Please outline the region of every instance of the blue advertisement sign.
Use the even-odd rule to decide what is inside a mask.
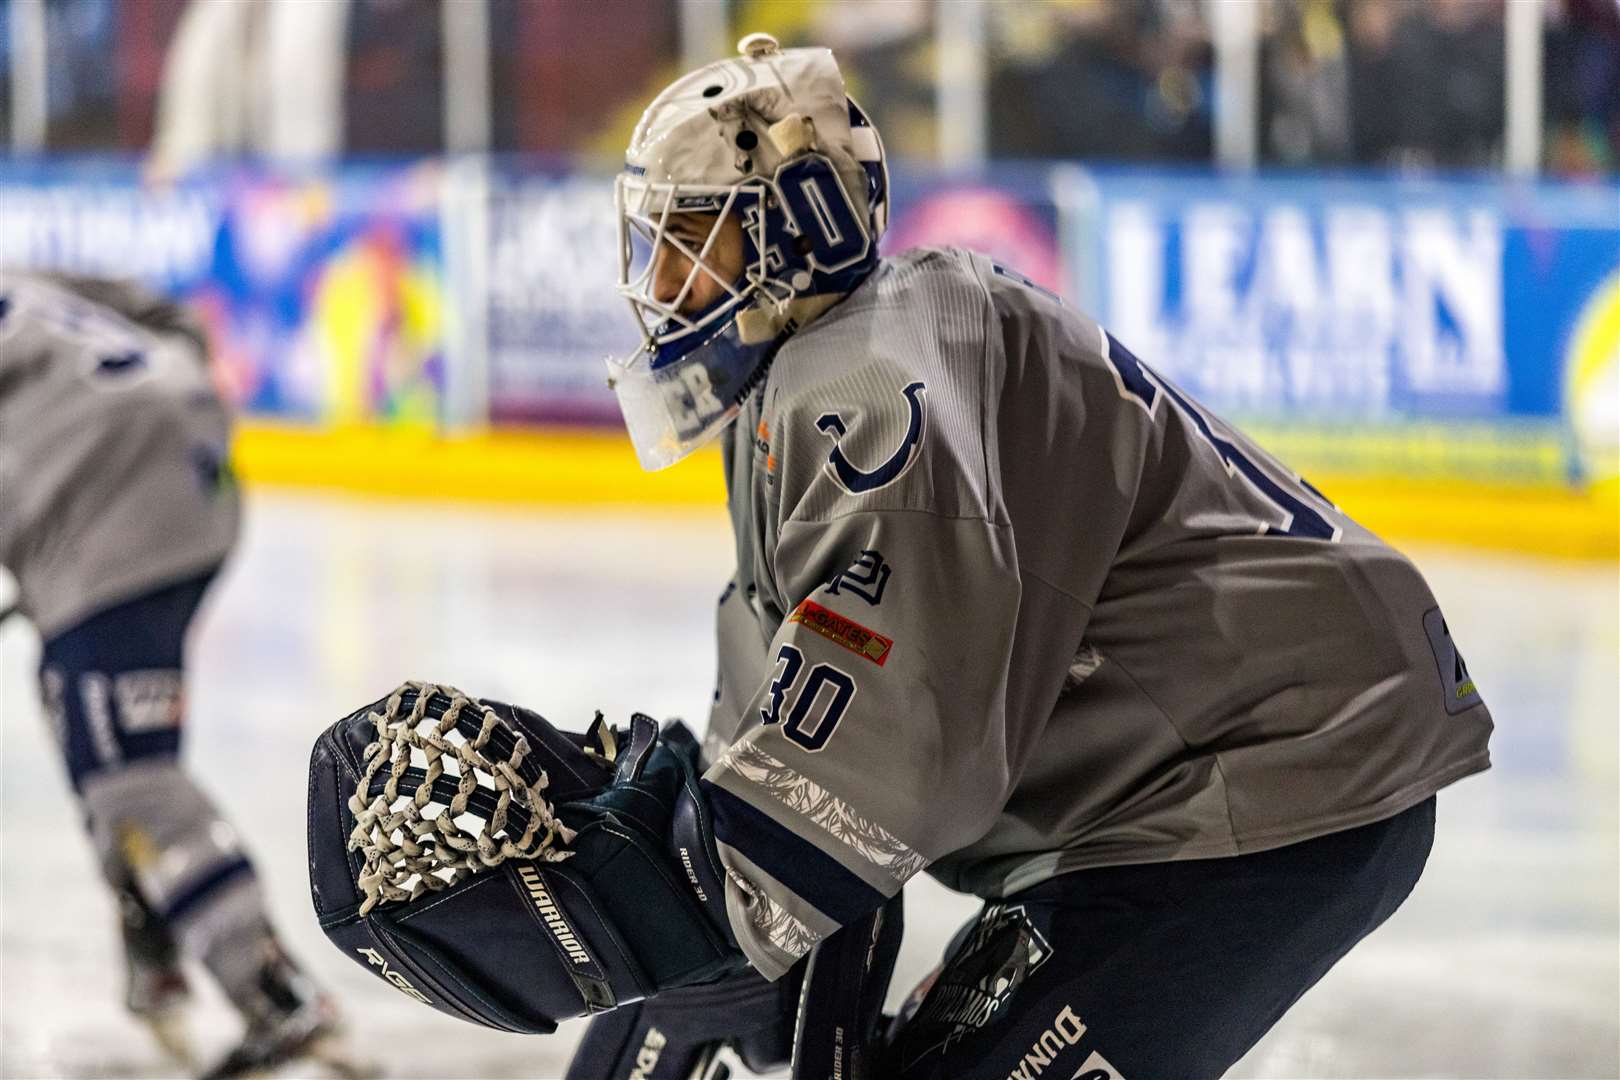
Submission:
[[[223,214],[224,193],[214,184],[202,182],[150,189],[142,186],[136,166],[121,160],[94,160],[67,167],[46,162],[8,161],[0,164],[0,267],[49,269],[87,275],[134,276],[171,293],[182,294],[205,282],[213,271],[215,247]]]
[[[1072,206],[1070,260],[1081,301],[1138,354],[1209,406],[1235,415],[1292,423],[1493,422],[1506,437],[1529,432],[1578,444],[1569,468],[1578,472],[1604,453],[1601,415],[1613,416],[1614,346],[1580,336],[1609,305],[1620,304],[1620,186],[1401,179],[1275,178],[1077,170],[1068,177],[1064,202]]]

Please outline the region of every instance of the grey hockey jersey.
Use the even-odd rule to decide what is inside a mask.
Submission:
[[[20,608],[47,638],[107,606],[205,571],[223,560],[238,529],[238,498],[225,464],[230,425],[197,342],[187,334],[155,332],[53,280],[11,274],[0,276],[0,561],[18,580]]]
[[[873,908],[925,868],[950,887],[997,898],[1078,867],[1235,855],[1281,845],[1389,817],[1487,764],[1491,721],[1430,591],[1410,562],[1337,510],[1326,497],[1160,376],[1092,321],[1006,269],[962,250],[923,250],[886,260],[856,291],[786,344],[726,437],[727,481],[739,566],[719,605],[720,665],[704,784],[727,877],[731,927],[757,969],[776,978],[824,935]]]

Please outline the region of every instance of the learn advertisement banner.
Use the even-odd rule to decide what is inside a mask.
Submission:
[[[243,411],[329,425],[379,421],[438,424],[445,383],[445,292],[440,223],[441,170],[437,164],[354,166],[304,175],[234,167],[213,171],[174,185],[146,186],[131,162],[7,163],[0,167],[0,266],[81,274],[134,277],[191,303],[206,324],[222,379]]]
[[[1063,178],[1061,199],[1068,209],[1071,275],[1078,295],[1131,349],[1210,407],[1255,424],[1332,432],[1349,468],[1361,447],[1382,466],[1453,471],[1473,460],[1485,471],[1520,470],[1526,479],[1576,481],[1612,472],[1620,379],[1620,186],[1400,179],[1252,178],[1074,169]]]

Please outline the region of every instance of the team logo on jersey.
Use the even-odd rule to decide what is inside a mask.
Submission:
[[[881,554],[873,548],[861,551],[849,568],[836,574],[825,587],[831,596],[846,592],[859,597],[874,606],[879,605],[891,574],[891,566],[886,564]]]
[[[816,427],[834,441],[834,446],[828,457],[827,470],[843,489],[852,494],[861,494],[877,490],[898,480],[912,464],[926,428],[925,383],[916,380],[901,391],[908,401],[910,413],[908,427],[899,447],[879,466],[869,471],[858,468],[845,456],[841,444],[842,437],[848,432],[839,412],[824,413],[816,422]]]

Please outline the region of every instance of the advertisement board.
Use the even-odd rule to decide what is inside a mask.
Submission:
[[[610,179],[536,173],[509,164],[491,171],[488,188],[485,257],[486,302],[483,311],[483,331],[488,369],[488,417],[495,422],[619,423],[618,406],[607,384],[606,356],[628,354],[641,342],[628,306],[614,291],[618,275],[618,234]]]
[[[1137,354],[1205,404],[1254,431],[1290,461],[1325,462],[1333,471],[1501,479],[1580,488],[1615,474],[1620,427],[1620,186],[1324,175],[1231,177],[1210,173],[1025,166],[952,174],[896,166],[886,253],[931,243],[979,248],[1094,314]],[[637,346],[633,319],[615,292],[618,240],[609,178],[521,160],[349,164],[299,175],[243,166],[220,169],[172,186],[146,186],[131,162],[89,160],[0,163],[0,266],[136,276],[197,305],[208,325],[225,380],[245,411],[326,427],[379,421],[410,426],[619,422],[602,359]]]
[[[1064,179],[1072,276],[1085,305],[1138,354],[1209,407],[1256,424],[1331,432],[1347,466],[1381,456],[1378,466],[1467,472],[1470,461],[1496,475],[1517,469],[1526,479],[1575,481],[1613,470],[1617,344],[1611,326],[1620,310],[1620,189],[1612,185],[1570,185],[1404,179],[1240,178],[1075,170]]]
[[[445,293],[440,224],[441,168],[436,164],[357,166],[303,175],[257,169],[220,169],[177,185],[147,186],[132,164],[112,162],[8,163],[0,171],[0,267],[134,277],[191,303],[205,321],[222,379],[243,411],[301,422],[337,425],[376,421],[437,424],[445,382]]]
[[[605,357],[634,351],[640,341],[629,307],[614,291],[618,270],[618,236],[610,178],[564,175],[505,161],[488,175],[487,217],[469,227],[487,229],[486,259],[481,267],[487,300],[481,311],[488,369],[488,416],[495,422],[529,421],[619,423],[618,407],[606,383]],[[1046,169],[1000,170],[988,174],[936,175],[926,171],[897,169],[893,176],[894,212],[881,249],[887,254],[922,245],[956,245],[979,249],[1017,267],[1041,285],[1060,291],[1066,283],[1056,211]]]

